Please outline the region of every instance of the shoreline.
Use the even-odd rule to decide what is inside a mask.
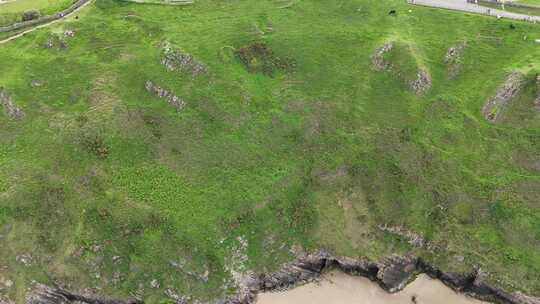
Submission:
[[[425,304],[429,303],[446,304],[490,304],[487,302],[478,300],[470,297],[465,294],[457,293],[439,281],[431,278],[424,274],[419,275],[408,285],[401,291],[394,293],[389,293],[379,287],[380,286],[365,278],[356,276],[352,276],[339,271],[329,271],[322,276],[320,280],[282,292],[273,292],[263,293],[258,296],[257,304],[286,304],[290,303],[301,304],[332,304],[345,303],[350,304],[357,303],[360,298],[364,303],[377,304]]]
[[[335,256],[323,251],[317,253],[301,255],[294,261],[285,265],[281,270],[273,273],[246,273],[239,281],[238,291],[236,295],[217,301],[222,304],[256,304],[258,293],[284,291],[319,280],[321,276],[330,271],[340,271],[346,274],[365,278],[377,284],[385,291],[389,293],[395,293],[402,290],[413,281],[418,275],[425,274],[431,278],[439,281],[452,290],[478,300],[499,304],[540,304],[540,298],[525,295],[519,292],[510,293],[484,282],[482,272],[478,271],[468,274],[445,272],[417,257],[411,256],[391,256],[376,264],[366,259],[355,259]],[[118,300],[92,295],[82,295],[59,288],[53,288],[38,284],[34,290],[27,296],[27,304],[65,304],[77,302],[91,304],[143,304],[143,300],[137,299]]]

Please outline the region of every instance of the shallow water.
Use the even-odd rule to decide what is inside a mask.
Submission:
[[[480,304],[488,302],[480,301],[455,292],[437,280],[433,280],[426,275],[421,275],[413,282],[400,292],[395,294],[389,294],[382,289],[376,284],[365,278],[351,276],[339,271],[334,271],[325,275],[320,283],[313,283],[298,287],[286,292],[270,293],[263,293],[258,295],[257,304],[415,304]]]

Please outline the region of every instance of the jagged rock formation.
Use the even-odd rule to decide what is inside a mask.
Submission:
[[[60,288],[52,288],[41,284],[37,284],[33,291],[26,297],[26,304],[138,304],[143,302],[134,299],[130,299],[125,301],[121,300],[117,300],[98,297],[86,296],[69,292]]]
[[[3,108],[6,115],[10,118],[16,120],[22,119],[25,115],[23,111],[18,107],[16,105],[13,101],[11,97],[4,88],[0,87],[0,104]]]
[[[363,276],[377,283],[388,292],[397,292],[401,290],[419,273],[424,273],[435,279],[439,280],[456,291],[466,293],[476,298],[494,303],[509,304],[540,304],[540,299],[524,295],[518,292],[512,294],[491,286],[485,283],[483,272],[478,270],[470,274],[445,273],[421,259],[413,256],[391,256],[379,263],[374,263],[364,259],[355,259],[334,256],[323,251],[312,254],[303,254],[295,261],[285,265],[281,270],[273,273],[265,274],[246,273],[240,282],[237,295],[216,302],[223,304],[250,304],[255,303],[258,293],[262,292],[286,290],[304,284],[318,280],[324,271],[332,269],[337,269],[351,275]],[[52,288],[38,284],[27,298],[26,304],[136,304],[141,302],[135,299],[131,299],[124,301],[77,294],[58,288]],[[186,297],[174,293],[171,298],[178,304],[185,304]]]
[[[158,97],[161,98],[166,99],[168,103],[179,111],[183,109],[186,105],[185,101],[181,98],[175,95],[174,93],[155,84],[151,81],[147,80],[145,84],[145,87],[148,92],[152,93]]]
[[[448,78],[452,79],[456,78],[462,70],[462,60],[463,54],[467,46],[467,42],[463,42],[449,48],[444,58],[444,62],[448,68]]]
[[[382,285],[386,287],[389,292],[396,292],[403,289],[413,278],[416,267],[417,260],[413,257],[405,257],[393,256],[384,260],[380,263],[378,265],[379,270],[377,274],[377,278]]]
[[[195,77],[199,75],[207,72],[207,66],[195,59],[192,55],[188,54],[176,49],[171,48],[170,46],[166,45],[164,48],[164,55],[161,61],[161,64],[164,65],[167,70],[171,71],[175,71],[183,73],[188,73]]]
[[[397,292],[406,286],[417,273],[425,273],[432,277],[440,280],[453,289],[470,294],[478,298],[498,303],[527,304],[539,304],[538,299],[525,296],[519,293],[509,294],[485,284],[478,273],[467,275],[444,273],[421,260],[412,256],[404,257],[393,256],[378,264],[363,260],[356,260],[348,258],[335,257],[325,252],[320,252],[315,254],[302,256],[296,261],[287,265],[280,271],[270,274],[250,274],[246,276],[245,282],[237,296],[224,302],[234,304],[246,304],[255,302],[257,292],[283,290],[317,280],[325,269],[336,268],[349,274],[364,276],[378,283],[381,287],[390,292]]]
[[[488,100],[482,109],[482,113],[486,120],[490,122],[496,122],[500,118],[501,114],[511,101],[516,97],[517,97],[521,90],[524,82],[524,74],[517,72],[512,72],[506,79],[504,83],[497,91],[496,95]]]
[[[432,85],[432,80],[430,75],[427,71],[423,69],[419,69],[417,73],[417,78],[413,81],[410,84],[410,89],[417,95],[423,95],[428,92]]]
[[[392,256],[379,263],[375,263],[362,259],[358,260],[333,256],[325,252],[320,252],[300,257],[296,261],[286,265],[282,270],[272,274],[248,275],[244,285],[237,296],[224,302],[232,304],[244,304],[253,303],[258,292],[283,290],[318,279],[325,270],[334,268],[349,274],[363,276],[377,283],[384,289],[390,292],[396,292],[402,289],[419,273],[425,273],[434,279],[438,279],[451,288],[457,291],[466,293],[476,298],[496,303],[515,304],[540,304],[540,299],[527,296],[520,293],[511,294],[490,286],[483,281],[483,276],[481,270],[468,274],[446,273],[430,265],[421,259],[411,256]]]

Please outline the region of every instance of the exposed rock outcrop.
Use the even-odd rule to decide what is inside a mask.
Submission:
[[[430,75],[427,71],[423,69],[419,69],[417,73],[417,78],[413,81],[410,84],[410,89],[417,95],[423,95],[428,92],[432,85],[432,80]]]
[[[16,262],[25,266],[30,266],[33,262],[33,257],[29,254],[22,254],[16,256]]]
[[[6,92],[4,88],[0,87],[0,104],[3,108],[6,115],[10,118],[16,120],[22,119],[25,115],[23,111],[14,103],[12,97]]]
[[[466,293],[476,298],[496,303],[513,304],[540,304],[540,299],[517,293],[511,294],[490,286],[483,281],[482,271],[467,274],[445,273],[422,260],[422,259],[411,256],[400,257],[396,256],[389,257],[380,263],[373,263],[363,259],[358,260],[333,256],[325,252],[320,252],[299,257],[296,261],[286,265],[282,270],[271,274],[249,275],[245,285],[240,289],[240,293],[235,297],[223,303],[242,304],[254,303],[257,292],[277,291],[286,289],[317,280],[326,269],[338,269],[349,274],[363,276],[377,283],[388,292],[396,292],[402,290],[418,273],[424,273],[435,279],[438,279],[451,288],[457,291]]]
[[[467,46],[467,42],[463,42],[449,48],[444,58],[444,62],[448,68],[448,78],[452,79],[456,78],[462,70],[462,60],[463,54]]]
[[[207,68],[204,64],[197,60],[191,55],[183,52],[177,49],[174,49],[167,44],[164,47],[164,54],[161,63],[167,70],[171,71],[175,71],[183,73],[189,73],[194,77],[207,72]]]
[[[384,44],[382,47],[378,48],[372,56],[372,64],[373,68],[377,71],[383,71],[388,70],[391,68],[391,64],[387,61],[384,59],[384,55],[393,49],[394,45],[392,42],[391,42]]]
[[[427,243],[424,237],[405,228],[401,226],[390,226],[380,224],[382,225],[378,225],[379,230],[399,237],[407,241],[411,245],[415,247],[420,248],[424,247]]]
[[[66,49],[68,48],[68,44],[66,38],[69,38],[69,36],[65,36],[63,37],[59,35],[55,34],[48,38],[44,46],[48,49]]]
[[[88,296],[72,293],[60,288],[52,288],[41,284],[37,284],[32,292],[26,297],[26,304],[135,304],[142,303],[135,299],[131,299],[124,301],[105,298]]]
[[[413,257],[405,257],[393,256],[384,260],[380,263],[378,265],[379,270],[377,274],[377,278],[380,284],[386,288],[390,292],[396,292],[403,289],[413,278],[414,275],[417,270],[417,259]]]
[[[69,30],[65,30],[64,32],[64,36],[66,37],[73,38],[75,36],[76,32],[73,30],[67,29]]]
[[[251,304],[256,302],[257,294],[261,292],[280,291],[318,280],[325,270],[337,269],[351,275],[363,276],[377,283],[388,292],[397,292],[404,288],[418,273],[424,273],[435,279],[439,280],[456,291],[465,293],[479,299],[495,303],[508,304],[540,304],[540,299],[524,295],[518,292],[514,293],[507,293],[484,282],[484,276],[482,271],[478,270],[470,274],[445,273],[421,259],[413,256],[392,256],[379,263],[374,263],[364,259],[354,259],[334,256],[326,252],[322,251],[312,254],[303,254],[295,261],[287,264],[279,271],[267,274],[246,273],[240,282],[237,295],[217,302],[223,304]],[[141,303],[137,300],[133,299],[125,301],[75,294],[59,288],[52,288],[38,284],[34,290],[27,297],[27,304],[130,304]],[[166,290],[167,296],[177,303],[186,303],[187,297],[178,294],[172,290]]]
[[[148,92],[152,93],[158,97],[164,99],[166,99],[168,103],[179,111],[183,109],[184,108],[186,104],[184,100],[176,95],[172,92],[162,87],[155,84],[151,81],[147,80],[145,84],[145,87]]]
[[[500,118],[501,114],[511,101],[518,96],[523,86],[524,80],[524,74],[517,72],[512,72],[506,79],[503,85],[498,88],[496,95],[489,99],[482,109],[482,113],[486,120],[490,122],[496,122]]]

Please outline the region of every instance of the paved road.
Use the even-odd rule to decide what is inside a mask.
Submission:
[[[488,8],[471,3],[469,3],[465,0],[408,0],[408,2],[412,4],[432,7],[439,8],[461,11],[471,13],[487,15],[517,20],[530,21],[528,22],[540,23],[540,16],[533,16],[505,11],[491,8]]]

